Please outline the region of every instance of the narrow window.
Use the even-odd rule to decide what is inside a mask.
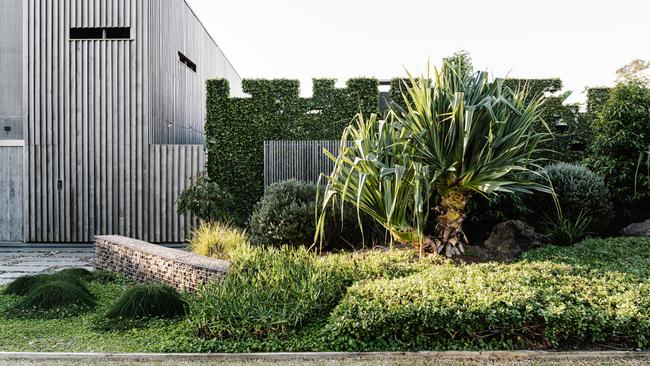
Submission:
[[[104,40],[127,39],[131,39],[131,29],[128,27],[111,27],[107,28],[89,27],[76,27],[70,29],[70,40]]]
[[[70,28],[70,39],[103,39],[103,28]]]
[[[108,39],[130,39],[131,37],[131,32],[130,28],[126,27],[120,27],[118,28],[105,28],[105,38]]]
[[[178,52],[179,60],[182,63],[191,70],[196,73],[197,69],[197,67],[195,63],[193,62],[186,56],[180,52]]]

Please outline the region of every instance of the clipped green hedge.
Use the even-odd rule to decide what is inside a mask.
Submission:
[[[209,177],[233,195],[238,204],[234,213],[236,221],[243,222],[248,218],[253,206],[263,194],[263,143],[267,140],[337,140],[356,113],[379,113],[379,97],[378,80],[371,78],[349,79],[346,88],[335,88],[335,79],[314,79],[313,98],[300,98],[299,81],[282,79],[270,80],[243,80],[243,90],[250,97],[240,98],[230,98],[228,81],[221,79],[207,81],[207,94],[206,146],[208,157],[207,169]]]
[[[328,319],[328,328],[337,348],[349,350],[518,349],[587,347],[603,344],[613,347],[648,347],[650,331],[650,283],[647,276],[650,263],[646,255],[634,266],[626,265],[614,259],[617,254],[648,252],[650,239],[610,239],[587,241],[571,249],[550,248],[528,255],[526,260],[512,264],[484,264],[465,266],[445,265],[404,278],[361,282],[351,287]],[[619,266],[608,264],[612,258]]]

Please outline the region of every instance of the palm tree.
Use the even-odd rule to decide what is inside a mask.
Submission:
[[[503,86],[503,80],[490,80],[486,72],[471,73],[459,63],[444,61],[440,71],[434,69],[434,75],[415,79],[409,75],[409,81],[403,85],[403,108],[394,103],[380,130],[369,128],[361,116],[345,131],[342,142],[352,146],[342,146],[332,174],[327,176],[326,201],[339,198],[364,212],[375,211],[382,207],[400,207],[400,221],[396,221],[389,215],[371,215],[387,229],[396,240],[407,241],[448,256],[461,254],[467,239],[462,229],[468,202],[476,194],[488,196],[504,193],[528,192],[532,189],[551,191],[525,178],[539,167],[533,155],[538,149],[538,144],[548,138],[549,134],[534,131],[534,123],[540,120],[542,101],[541,96],[527,102],[526,91],[512,90]],[[424,221],[428,220],[429,212],[422,212],[429,206],[433,207],[435,222],[432,237],[426,237]],[[398,177],[390,175],[393,168],[412,173],[399,175],[399,187],[406,192],[397,195],[390,191],[397,187]],[[363,169],[364,163],[381,160],[382,165],[373,172]],[[377,144],[388,132],[393,138],[391,143]],[[370,175],[380,184],[366,185]],[[391,161],[376,157],[391,156]],[[401,159],[399,166],[395,161],[397,155]],[[354,146],[362,141],[365,146]],[[366,201],[371,195],[375,200]]]

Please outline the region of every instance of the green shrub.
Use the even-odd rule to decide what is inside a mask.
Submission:
[[[316,202],[316,189],[315,185],[294,180],[283,181],[269,186],[261,200],[257,203],[250,219],[251,237],[252,243],[256,245],[288,245],[296,247],[301,246],[311,246],[314,241]]]
[[[214,257],[225,259],[230,257],[230,252],[244,245],[248,245],[248,237],[245,231],[234,227],[230,225],[219,222],[211,222],[202,224],[193,231],[192,238],[189,242],[193,252],[203,256]]]
[[[298,181],[293,179],[270,185],[257,205],[250,219],[251,242],[255,245],[271,245],[275,246],[288,245],[294,247],[311,247],[314,243],[316,228],[317,189],[315,184]],[[324,238],[325,245],[330,247],[357,246],[362,242],[362,236],[358,226],[358,222],[355,211],[349,208],[341,221],[339,208],[332,209],[328,208],[328,224]]]
[[[564,219],[577,223],[579,216],[586,216],[591,218],[591,223],[587,226],[587,230],[596,233],[604,232],[614,214],[610,192],[605,183],[603,178],[581,165],[562,163],[555,163],[544,169],[553,187]],[[524,196],[532,215],[532,221],[540,223],[556,216],[556,205],[551,194],[539,192]],[[541,184],[546,183],[546,178],[537,177],[537,181]]]
[[[166,285],[154,284],[152,285],[137,285],[130,288],[110,307],[105,316],[108,319],[114,321],[124,319],[174,318],[180,317],[185,315],[187,311],[187,303],[176,290]]]
[[[206,288],[201,292],[191,312],[194,326],[203,337],[220,339],[233,337],[238,339],[248,337],[261,338],[271,335],[284,335],[288,332],[299,329],[309,323],[321,321],[336,304],[348,286],[355,281],[367,278],[390,277],[413,273],[429,266],[438,259],[424,260],[416,264],[414,252],[401,251],[379,252],[359,254],[332,254],[325,256],[317,256],[303,248],[293,249],[287,247],[279,248],[250,247],[236,253],[232,261],[230,272],[222,282]]]
[[[96,304],[94,297],[82,283],[65,278],[60,278],[52,277],[29,291],[23,299],[16,304],[16,309],[27,311],[38,310],[38,311],[63,310],[66,312],[73,310],[86,310],[95,306]]]
[[[66,277],[71,279],[80,280],[88,280],[92,279],[94,275],[92,271],[84,268],[68,268],[60,271],[55,274],[56,276],[61,277]]]
[[[607,265],[600,269],[592,265],[585,252],[594,251],[608,257],[603,246],[611,249],[623,243],[617,241],[591,240],[570,250],[553,248],[543,252],[547,254],[560,250],[562,259],[570,253],[577,257],[576,264],[563,263],[541,255],[536,260],[509,264],[483,264],[464,266],[440,266],[408,277],[360,282],[350,288],[329,318],[327,328],[337,349],[370,351],[375,350],[523,349],[544,347],[563,348],[604,344],[614,347],[648,347],[648,331],[650,323],[646,310],[650,304],[650,284],[647,280],[648,262],[640,263],[644,275]],[[635,240],[635,248],[647,252],[650,248],[650,239]]]
[[[646,220],[650,214],[650,190],[635,191],[635,186],[647,186],[647,182],[638,180],[637,170],[639,158],[650,145],[650,89],[639,83],[630,82],[619,84],[609,92],[610,96],[606,103],[601,107],[599,117],[595,123],[595,135],[591,148],[591,155],[587,162],[588,166],[595,172],[603,176],[608,186],[612,191],[617,212],[622,219],[617,224],[624,225],[631,220]],[[642,180],[650,181],[650,176],[642,176]]]
[[[81,285],[83,280],[88,280],[94,273],[82,268],[69,268],[53,274],[43,274],[21,277],[11,282],[5,289],[5,294],[24,296],[37,287],[44,284],[52,281],[63,280]]]
[[[28,276],[20,277],[8,284],[4,291],[4,294],[9,295],[24,296],[26,295],[35,288],[52,280],[52,275],[34,275],[32,276]]]
[[[255,203],[262,197],[264,189],[264,174],[263,149],[264,141],[277,140],[333,140],[339,138],[342,130],[348,125],[354,114],[360,112],[379,112],[379,87],[377,79],[348,79],[346,88],[336,88],[336,79],[315,79],[313,85],[313,98],[303,98],[300,94],[300,83],[296,80],[279,79],[271,80],[242,80],[242,88],[247,97],[230,97],[230,87],[227,80],[208,80],[206,84],[206,150],[208,157],[206,166],[210,177],[234,195],[237,205],[232,213],[243,222],[250,217]]]
[[[231,212],[235,206],[234,200],[231,194],[224,190],[215,182],[206,176],[200,175],[191,186],[181,193],[178,200],[178,213],[181,214],[189,213],[193,214],[200,219],[207,222],[227,220],[232,219]]]

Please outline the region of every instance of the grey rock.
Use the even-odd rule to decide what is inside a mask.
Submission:
[[[485,242],[486,247],[497,254],[503,255],[509,257],[514,257],[523,251],[532,249],[541,245],[542,241],[542,235],[538,233],[529,225],[519,220],[510,220],[496,225],[493,229],[489,237]]]
[[[640,223],[635,223],[630,225],[626,227],[622,230],[622,234],[625,236],[648,237],[650,237],[650,219]]]

